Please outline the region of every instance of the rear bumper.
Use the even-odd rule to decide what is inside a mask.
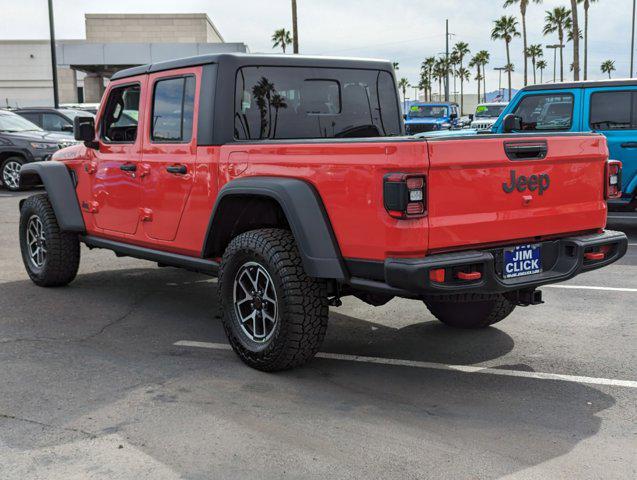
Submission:
[[[351,278],[353,287],[409,297],[424,297],[433,295],[461,293],[501,293],[519,290],[533,289],[542,285],[564,281],[584,272],[606,266],[620,259],[626,252],[628,243],[626,235],[621,232],[605,231],[601,233],[569,237],[561,239],[542,242],[542,261],[543,271],[537,274],[506,279],[501,276],[502,249],[477,250],[434,255],[416,259],[390,258],[384,261],[384,282]],[[586,252],[603,245],[611,246],[604,259],[598,260],[588,260],[583,257]],[[480,280],[462,280],[455,278],[456,271],[468,268],[481,273]],[[437,282],[430,279],[430,270],[445,269],[445,282]]]

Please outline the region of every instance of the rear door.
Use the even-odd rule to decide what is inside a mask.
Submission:
[[[435,250],[503,243],[513,243],[517,240],[532,240],[537,237],[596,229],[604,226],[606,211],[604,196],[605,142],[601,135],[566,136],[552,135],[539,136],[527,135],[489,136],[428,140],[430,169],[427,181],[430,231],[429,248]]]
[[[623,165],[623,179],[624,193],[634,193],[637,178],[637,87],[628,86],[619,88],[592,88],[586,90],[585,95],[584,119],[587,127],[594,131],[604,134],[607,138],[610,158],[621,161]]]
[[[150,121],[146,123],[141,171],[143,187],[143,221],[145,235],[153,240],[170,241],[175,239],[182,215],[193,186],[197,154],[195,117],[196,113],[197,80],[200,76],[201,67],[191,68],[157,73],[149,75],[147,92],[148,116]]]

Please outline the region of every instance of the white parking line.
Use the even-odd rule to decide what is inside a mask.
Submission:
[[[600,378],[559,374],[501,369],[496,368],[464,365],[451,365],[438,363],[364,356],[319,352],[315,357],[334,360],[400,366],[467,373],[474,373],[545,380],[554,380],[577,383],[632,388],[637,388],[637,381]],[[179,341],[174,343],[175,346],[193,347],[220,350],[232,350],[229,344],[189,341]]]
[[[611,287],[591,286],[569,285],[545,285],[541,288],[547,288],[570,289],[597,290],[607,291],[630,292],[637,292],[637,288],[627,288]]]

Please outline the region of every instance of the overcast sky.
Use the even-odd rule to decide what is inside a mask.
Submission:
[[[444,51],[444,21],[449,18],[452,43],[461,40],[468,43],[472,52],[485,49],[492,53],[489,69],[506,64],[504,41],[492,42],[490,38],[493,20],[504,14],[518,16],[518,7],[502,8],[503,0],[298,0],[300,49],[302,53],[312,54],[385,58],[400,63],[398,75],[406,77],[412,82],[417,81],[420,62],[424,58]],[[273,52],[270,37],[275,29],[283,27],[291,29],[290,0],[181,0],[177,2],[173,0],[54,0],[57,37],[61,39],[82,39],[85,33],[83,14],[91,13],[207,13],[226,41],[246,42],[252,52]],[[590,8],[589,78],[602,78],[599,65],[606,59],[614,59],[617,70],[614,77],[629,76],[632,0],[600,0]],[[0,39],[35,39],[48,37],[47,0],[0,0]],[[546,9],[571,3],[567,0],[544,0],[540,5],[530,4],[527,15],[529,43],[557,44],[556,36],[543,37],[541,33]],[[514,87],[522,84],[522,39],[516,38],[512,43],[512,61],[515,66]],[[489,70],[487,90],[497,89],[497,72]],[[546,51],[545,56],[549,67],[544,76],[552,77],[552,54]],[[565,72],[571,61],[571,43],[565,51]],[[475,82],[471,81],[468,90],[475,91]]]

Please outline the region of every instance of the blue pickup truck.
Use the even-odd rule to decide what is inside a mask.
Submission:
[[[404,116],[405,122],[405,127],[407,134],[412,135],[419,133],[454,129],[458,127],[459,113],[459,106],[455,103],[417,103],[411,105]]]
[[[637,209],[637,79],[625,80],[591,81],[538,85],[528,86],[521,90],[502,113],[492,128],[491,133],[504,133],[503,120],[506,115],[513,114],[519,119],[522,132],[584,132],[593,131],[606,135],[611,159],[622,161],[622,198],[609,201],[609,206],[614,209]]]

